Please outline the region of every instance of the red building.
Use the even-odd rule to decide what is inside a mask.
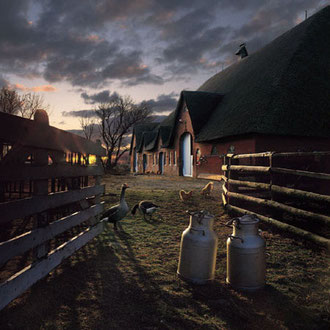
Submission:
[[[133,172],[200,177],[209,177],[221,174],[222,157],[227,153],[246,153],[268,151],[313,151],[330,150],[330,5],[273,41],[260,50],[249,56],[245,56],[243,47],[238,53],[242,57],[234,64],[209,79],[196,91],[182,91],[176,108],[163,122],[139,125],[134,128],[131,145],[131,168]]]

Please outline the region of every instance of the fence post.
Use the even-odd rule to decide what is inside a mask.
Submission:
[[[0,203],[5,201],[5,184],[4,182],[0,182]],[[2,143],[0,143],[0,162],[2,161],[3,157],[3,147],[4,147]]]
[[[233,159],[234,155],[235,154],[227,154],[228,160],[228,185],[227,185],[229,193],[230,192],[237,192],[238,190],[235,185],[230,184],[229,180],[233,179],[233,180],[237,179],[237,175],[235,172],[231,171],[231,166],[235,164],[235,160],[237,164],[237,160]],[[227,195],[227,200],[228,204],[232,204],[230,202],[231,198],[228,196]]]
[[[89,222],[92,225],[96,224],[100,219],[101,215],[99,213],[98,215],[91,218]],[[100,185],[101,185],[102,175],[96,175],[95,177],[94,175],[95,185],[95,186]],[[101,202],[101,196],[100,194],[96,194],[94,200],[94,204],[100,204]],[[98,167],[103,167],[102,161],[100,156],[97,156],[96,159],[96,163]],[[101,146],[101,140],[98,139],[96,142]]]
[[[48,195],[48,179],[42,180],[34,180],[34,186],[33,195]],[[48,166],[48,154],[47,150],[39,149],[35,151],[35,164],[41,166]],[[38,123],[43,125],[43,129],[48,129],[49,125],[48,115],[47,115],[46,111],[42,110],[37,110],[35,114],[34,119]],[[47,226],[48,222],[48,216],[47,212],[41,212],[36,215],[36,219],[37,227],[42,227]],[[37,247],[35,252],[35,256],[38,260],[46,256],[48,252],[48,244],[45,243]]]
[[[226,207],[227,203],[228,196],[227,198],[226,194],[227,191],[226,184],[228,180],[228,171],[224,171],[224,181],[222,187],[222,199],[224,207]],[[226,155],[227,154],[223,155],[223,165],[228,165],[228,160]]]
[[[274,183],[274,179],[272,171],[273,163],[273,156],[274,152],[270,152],[272,153],[269,156],[269,165],[270,171],[269,169],[270,186],[269,184],[270,196],[271,200],[274,200],[274,196],[272,195],[274,195],[272,190],[272,186]]]

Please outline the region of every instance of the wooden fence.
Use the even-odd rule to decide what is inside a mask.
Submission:
[[[104,193],[104,186],[100,184],[103,173],[100,157],[106,154],[100,143],[94,143],[78,136],[49,126],[46,111],[38,110],[33,121],[6,114],[0,112],[0,302],[0,310],[48,273],[103,230],[103,222],[98,218],[103,209],[103,205],[100,201],[100,195]],[[93,157],[94,164],[90,163]]]
[[[227,154],[224,158],[224,164],[221,168],[224,172],[222,197],[223,203],[228,210],[241,214],[256,214],[260,220],[326,247],[330,248],[329,230],[330,220],[330,152],[269,152],[250,154]]]

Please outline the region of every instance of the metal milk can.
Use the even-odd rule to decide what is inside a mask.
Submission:
[[[258,227],[259,219],[253,215],[245,215],[241,217],[231,220],[226,224],[232,224],[233,228],[233,234],[228,237],[227,242],[227,275],[226,282],[236,288],[241,289],[253,290],[261,288],[265,285],[265,271],[266,267],[265,256],[265,242],[258,232]]]
[[[214,279],[218,238],[213,230],[214,216],[206,211],[200,211],[198,212],[190,213],[190,224],[184,231],[182,234],[180,248],[180,253],[177,273],[180,278],[197,284],[203,284]]]

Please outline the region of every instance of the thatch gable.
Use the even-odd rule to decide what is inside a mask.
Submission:
[[[144,134],[145,132],[149,132],[153,130],[159,126],[159,124],[157,123],[146,123],[142,124],[139,124],[135,126],[134,126],[132,135],[131,144],[130,153],[132,152],[134,136],[136,140],[136,150],[138,151],[142,150],[142,149],[144,142]]]
[[[161,124],[161,126],[165,126],[168,134],[167,139],[163,139],[163,147],[171,147],[173,143],[175,135],[177,122],[181,111],[184,104],[186,104],[190,117],[195,135],[197,135],[201,129],[207,122],[210,116],[224,95],[217,93],[204,92],[196,91],[182,91],[176,108]]]
[[[157,145],[156,143],[158,140],[159,131],[160,130],[156,129],[150,132],[144,132],[143,135],[143,144],[144,150],[148,151],[152,151]]]
[[[199,91],[184,91],[183,96],[191,119],[194,133],[196,137],[202,128],[208,121],[212,113],[223,97],[223,94],[214,93]]]

